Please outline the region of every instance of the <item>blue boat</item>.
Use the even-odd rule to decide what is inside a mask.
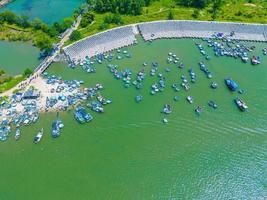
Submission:
[[[228,88],[232,91],[236,91],[238,87],[237,83],[230,78],[226,78],[228,79],[225,79],[225,82]]]
[[[141,102],[143,97],[141,95],[137,95],[135,98],[135,100],[137,103]]]
[[[52,124],[52,129],[51,136],[54,138],[56,138],[60,136],[60,129],[58,125],[57,121],[54,121]]]
[[[86,111],[84,107],[79,106],[79,107],[76,108],[75,116],[76,120],[80,123],[90,122],[93,118],[92,115],[91,115],[88,113]]]
[[[55,120],[52,124],[52,129],[51,136],[54,138],[56,138],[60,136],[60,129],[64,127],[64,125],[62,121],[60,120]]]
[[[81,108],[79,106],[77,109],[76,107],[75,118],[79,123],[85,123],[85,121],[81,112]]]

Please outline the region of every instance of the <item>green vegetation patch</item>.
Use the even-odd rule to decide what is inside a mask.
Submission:
[[[80,32],[79,37],[67,42],[66,45],[80,39],[97,33],[108,29],[124,25],[142,22],[162,20],[202,20],[209,21],[213,20],[220,21],[228,21],[252,23],[267,23],[267,2],[258,0],[250,1],[252,0],[242,0],[238,1],[226,0],[146,0],[136,0],[132,1],[128,0],[123,1],[109,0],[104,1],[100,0],[94,1],[88,0],[89,5],[93,5],[91,10],[86,14],[84,16],[90,15],[90,20],[85,20],[88,22],[81,25],[78,30]],[[112,16],[116,16],[117,20],[112,20]],[[131,11],[131,9],[136,9],[136,11]]]

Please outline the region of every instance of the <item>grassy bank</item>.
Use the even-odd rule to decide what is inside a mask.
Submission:
[[[2,93],[14,87],[19,83],[25,79],[26,77],[23,75],[18,75],[20,76],[13,77],[7,82],[0,84],[0,93]]]
[[[33,73],[32,70],[31,70],[27,68],[23,73],[22,75],[14,76],[10,76],[6,74],[5,73],[3,70],[0,70],[0,93],[2,93],[14,87],[19,83],[24,80],[28,77]]]
[[[170,12],[173,19],[178,20],[199,20],[212,21],[210,20],[223,21],[242,22],[251,23],[267,23],[267,3],[259,0],[254,0],[253,3],[247,3],[250,1],[242,0],[238,1],[230,0],[225,1],[217,12],[215,18],[213,18],[211,5],[203,9],[198,9],[190,7],[185,7],[177,5],[176,0],[160,0],[153,3],[148,7],[144,7],[141,15],[136,16],[128,15],[121,15],[122,20],[124,25],[141,22],[161,20],[166,20],[170,18]],[[105,27],[101,26],[104,22],[105,17],[112,13],[106,13],[100,14],[93,12],[95,19],[91,24],[84,28],[79,27],[78,31],[80,32],[82,38],[86,37],[105,30],[116,27],[121,26],[121,24],[109,24]],[[68,41],[66,45],[70,44],[74,41]]]
[[[3,24],[0,28],[0,40],[9,41],[29,41],[34,40],[35,36],[34,32],[30,29],[23,29],[14,25]]]

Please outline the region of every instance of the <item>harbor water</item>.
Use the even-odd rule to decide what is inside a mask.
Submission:
[[[32,126],[21,128],[21,138],[18,142],[11,138],[5,142],[0,144],[0,170],[1,174],[0,185],[0,199],[10,200],[19,199],[31,200],[62,199],[74,200],[79,199],[139,199],[201,199],[205,200],[222,199],[263,199],[267,196],[266,179],[267,155],[266,151],[267,145],[267,86],[267,58],[263,56],[261,51],[266,43],[255,43],[257,55],[262,56],[262,64],[253,67],[250,63],[245,64],[239,59],[224,57],[216,57],[208,50],[212,60],[208,61],[200,54],[192,39],[162,39],[150,43],[139,40],[139,44],[124,49],[130,53],[133,57],[120,60],[113,59],[112,64],[118,64],[120,69],[128,68],[132,70],[134,78],[138,71],[144,68],[146,75],[142,90],[137,90],[132,86],[126,89],[121,80],[116,80],[110,72],[105,63],[95,65],[96,73],[88,74],[80,68],[72,70],[62,63],[55,63],[48,69],[48,73],[59,75],[66,80],[85,80],[84,86],[93,86],[97,83],[102,83],[104,87],[102,94],[106,97],[112,99],[113,103],[105,109],[105,113],[97,114],[90,111],[94,118],[92,122],[82,125],[75,121],[73,111],[59,113],[60,119],[64,121],[65,126],[60,137],[56,139],[51,139],[51,124],[58,114],[54,113],[43,113],[38,123]],[[165,90],[154,95],[150,94],[151,85],[159,80],[157,76],[151,77],[149,73],[153,61],[159,62],[159,71],[166,77],[166,86]],[[192,67],[197,76],[196,84],[190,84],[191,88],[189,91],[182,90],[176,93],[171,87],[174,82],[181,83],[181,75],[189,76],[188,69]],[[223,80],[228,77],[232,77],[245,92],[241,95],[236,92],[230,92],[226,87]],[[165,62],[169,52],[175,53],[185,65],[185,69],[179,69],[176,65]],[[239,111],[233,101],[239,95],[249,106],[248,111],[243,113]],[[212,80],[206,78],[199,68],[198,61],[203,61],[214,76]],[[45,132],[42,141],[38,144],[33,144],[32,138],[43,127]],[[160,112],[165,104],[170,104],[173,112],[167,116]],[[206,105],[209,100],[217,101],[218,109],[214,110]],[[194,110],[197,105],[203,106],[203,111],[200,115],[196,115]],[[190,104],[185,100],[188,95],[194,96],[194,105]],[[218,83],[218,89],[213,91],[210,87],[211,81]],[[135,97],[141,93],[143,100],[139,103],[135,103]],[[161,123],[164,117],[168,118],[168,124]],[[180,96],[179,101],[174,101],[173,96]],[[171,72],[164,72],[166,67],[170,68]],[[143,67],[145,61],[148,65]]]
[[[40,50],[28,43],[18,42],[10,42],[0,41],[0,69],[5,70],[6,74],[13,75],[18,75],[22,73],[27,68],[31,69],[33,70],[40,62],[39,58],[38,60]]]
[[[3,9],[1,10],[7,9],[12,11],[20,15],[26,15],[30,17],[31,19],[38,18],[42,19],[45,22],[49,24],[56,22],[62,21],[65,17],[70,17],[75,9],[79,8],[85,1],[86,0],[17,0],[9,4]]]

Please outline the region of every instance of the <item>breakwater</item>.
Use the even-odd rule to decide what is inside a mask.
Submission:
[[[64,52],[71,61],[84,60],[87,56],[90,57],[116,49],[131,45],[135,43],[135,35],[140,34],[145,41],[149,41],[162,38],[205,38],[209,37],[216,32],[222,32],[227,35],[234,34],[231,39],[251,41],[261,41],[265,42],[267,39],[267,25],[259,24],[236,23],[228,22],[199,21],[182,20],[170,20],[166,21],[159,21],[134,24],[112,29],[90,36],[63,48]]]

